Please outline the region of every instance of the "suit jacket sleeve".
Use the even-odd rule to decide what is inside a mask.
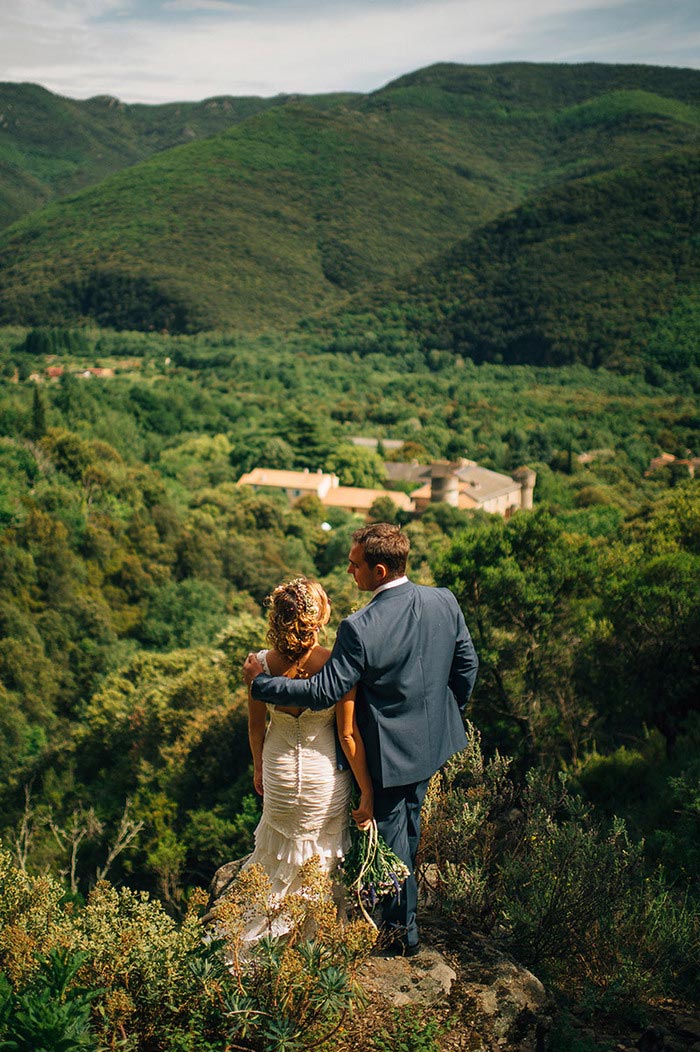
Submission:
[[[274,704],[290,705],[320,710],[330,707],[342,699],[359,680],[365,667],[365,656],[364,647],[354,627],[347,620],[340,623],[334,648],[327,662],[316,675],[308,679],[291,679],[284,677],[272,677],[262,674],[256,677],[251,686],[253,699]]]
[[[449,679],[449,685],[458,703],[460,710],[464,711],[471,695],[477,675],[478,665],[478,658],[461,610],[455,600],[458,614],[458,631]]]

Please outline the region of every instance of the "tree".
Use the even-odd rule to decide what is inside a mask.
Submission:
[[[328,469],[336,473],[342,485],[366,488],[382,488],[386,481],[386,471],[384,463],[377,453],[371,450],[349,444],[343,444],[333,453],[327,462]]]
[[[372,522],[386,522],[396,524],[400,513],[399,509],[389,496],[380,496],[372,504],[369,510],[369,520]]]
[[[328,463],[331,454],[336,444],[329,425],[316,410],[303,411],[294,409],[288,413],[285,431],[285,439],[293,449],[296,465],[302,468],[306,467],[314,471]]]
[[[529,513],[518,513],[507,522],[496,517],[468,528],[455,538],[449,550],[436,560],[435,574],[437,583],[448,587],[457,595],[475,639],[481,665],[474,704],[479,725],[502,746],[504,740],[528,762],[550,763],[561,746],[576,756],[590,731],[593,712],[586,698],[578,693],[576,658],[586,636],[586,598],[591,585],[592,563],[591,543],[587,538],[564,534],[562,527],[545,508]]]
[[[35,383],[33,391],[32,409],[31,430],[31,437],[35,442],[42,438],[46,433],[46,406],[44,398],[37,384]]]

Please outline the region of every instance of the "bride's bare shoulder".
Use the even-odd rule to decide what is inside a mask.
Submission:
[[[330,656],[331,652],[328,648],[317,645],[309,656],[305,666],[308,672],[312,674],[320,669],[326,662]]]
[[[266,658],[270,673],[274,676],[282,675],[289,668],[289,660],[285,658],[275,649],[271,649],[266,651]]]

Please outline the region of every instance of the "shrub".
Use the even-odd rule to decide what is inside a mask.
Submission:
[[[270,881],[260,866],[252,866],[240,875],[230,895],[217,907],[215,929],[224,946],[226,959],[235,983],[224,999],[230,1039],[245,1042],[240,1047],[273,1052],[292,1052],[321,1045],[337,1032],[360,991],[355,979],[358,966],[368,956],[377,934],[370,925],[361,920],[342,926],[331,896],[331,879],[320,870],[317,858],[312,858],[301,868],[298,892],[276,900],[271,894]],[[246,925],[262,915],[267,933],[252,945],[244,940]],[[284,938],[275,937],[275,932],[284,932]]]
[[[127,1052],[219,1052],[223,1046],[270,1052],[297,1052],[321,1043],[335,1033],[360,992],[356,982],[357,967],[369,955],[375,931],[362,921],[341,926],[330,893],[331,883],[312,859],[303,870],[301,891],[270,906],[270,887],[262,872],[251,866],[217,910],[216,929],[206,939],[198,915],[206,897],[201,891],[192,894],[184,921],[178,925],[157,901],[142,893],[100,882],[82,909],[61,902],[61,887],[51,879],[29,877],[14,866],[8,853],[0,850],[0,1035],[8,1052],[35,1052],[41,1048],[62,1052],[118,1047]],[[250,908],[268,913],[286,929],[283,940],[271,932],[252,946],[242,938]]]
[[[524,786],[517,786],[509,774],[509,761],[497,755],[486,763],[477,731],[468,727],[468,747],[436,776],[427,795],[420,862],[443,909],[464,925],[490,933],[508,950],[562,989],[618,989],[620,998],[692,991],[700,963],[700,918],[691,903],[670,889],[662,874],[645,864],[642,843],[632,843],[621,818],[604,822],[570,789],[563,774],[551,779],[541,770],[531,770]]]

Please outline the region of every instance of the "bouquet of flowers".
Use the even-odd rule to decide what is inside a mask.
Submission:
[[[365,830],[354,828],[351,846],[340,866],[340,872],[343,885],[356,897],[362,913],[366,920],[373,924],[368,912],[383,898],[390,895],[400,897],[402,886],[409,875],[409,870],[405,863],[391,850],[378,832],[376,821],[373,820],[370,826]]]

